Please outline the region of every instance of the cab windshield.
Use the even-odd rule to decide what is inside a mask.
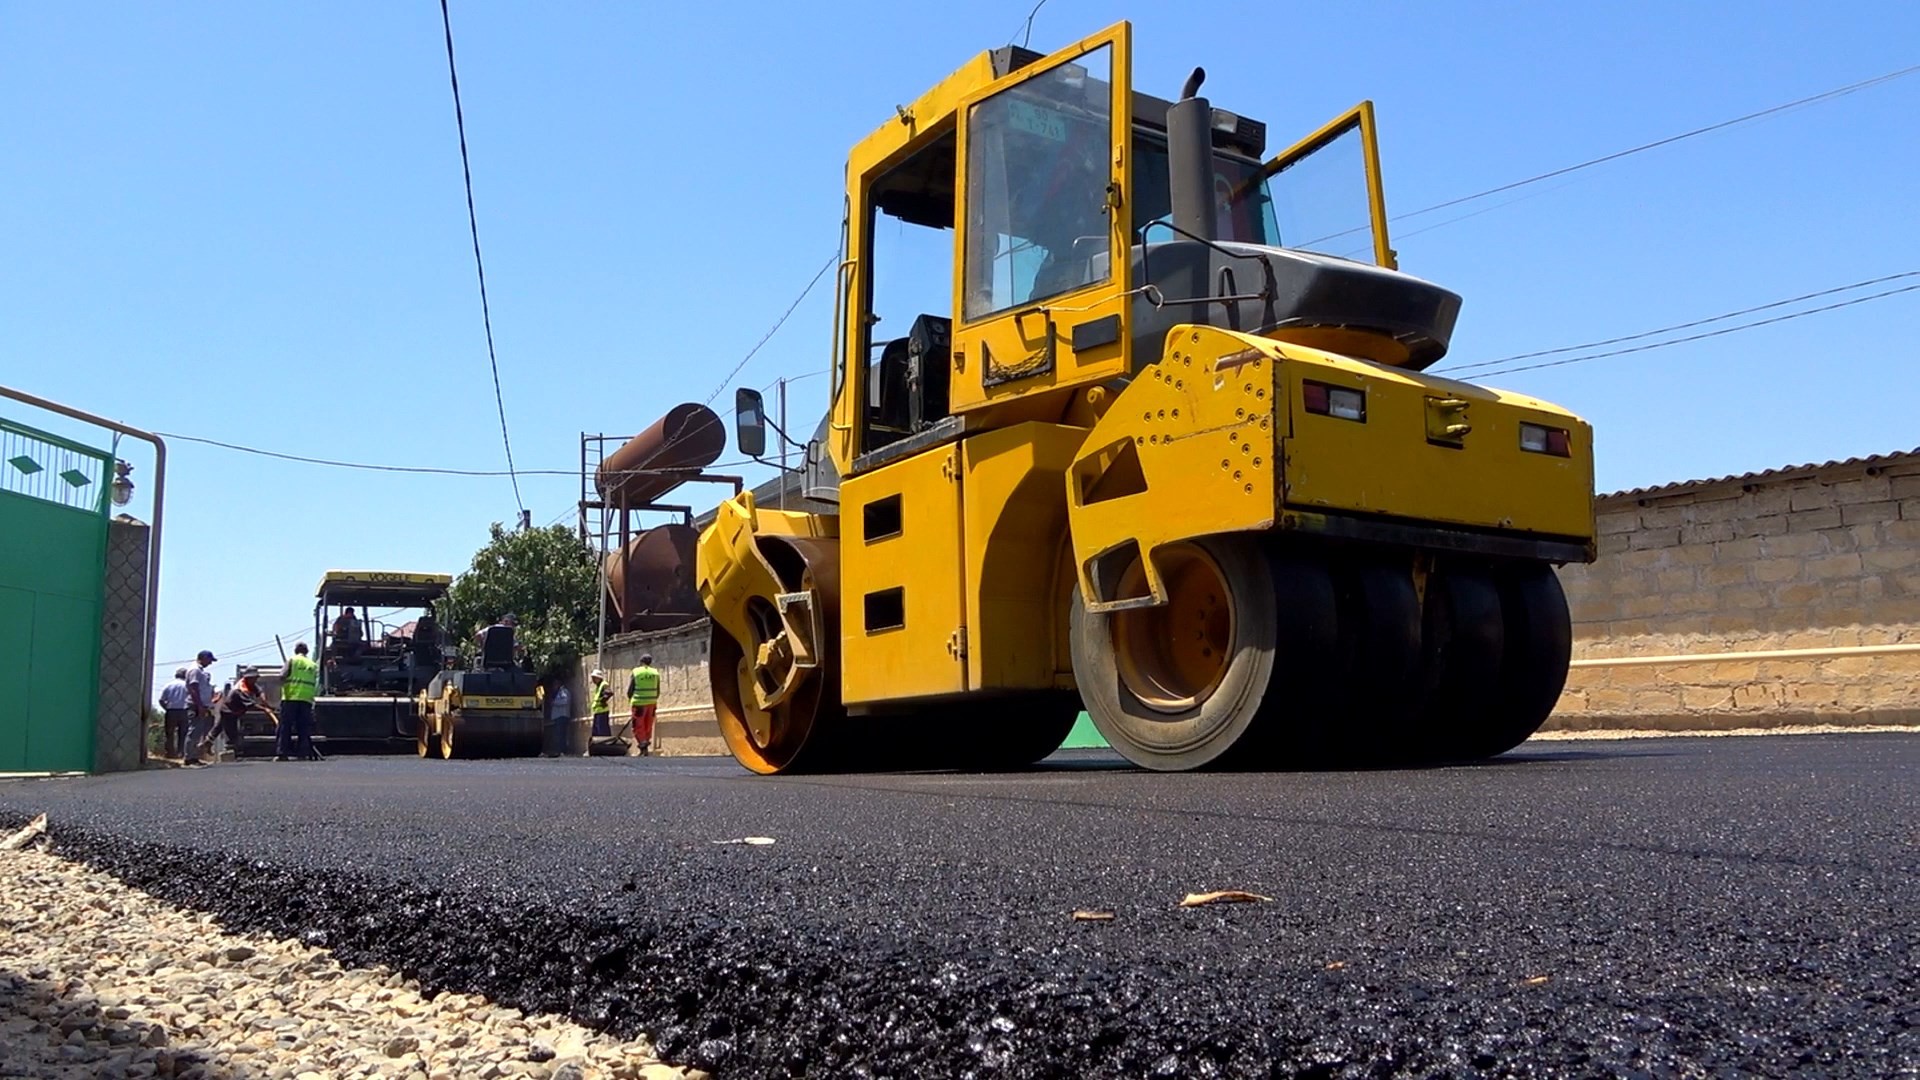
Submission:
[[[1278,223],[1266,181],[1253,182],[1261,168],[1261,163],[1216,152],[1214,159],[1214,185],[1219,240],[1275,246],[1281,245]],[[1163,141],[1136,129],[1132,227],[1137,237],[1154,222],[1172,222],[1167,150]],[[1169,229],[1156,227],[1142,237],[1144,242],[1158,243],[1181,238]]]

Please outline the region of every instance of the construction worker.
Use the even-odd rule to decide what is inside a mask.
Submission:
[[[355,608],[351,606],[344,608],[333,624],[332,632],[335,649],[351,659],[360,653],[363,635],[361,623],[357,617]]]
[[[208,669],[217,659],[211,651],[203,650],[198,653],[195,664],[186,669],[190,723],[186,744],[182,749],[184,767],[198,767],[205,764],[200,759],[198,749],[200,742],[210,734],[213,722],[214,698],[211,673]]]
[[[611,688],[606,682],[604,672],[596,667],[590,674],[590,714],[592,718],[592,735],[597,736],[611,736],[610,719],[610,710]]]
[[[274,712],[265,704],[265,696],[258,686],[256,672],[249,667],[241,673],[237,681],[228,685],[219,698],[214,729],[207,737],[202,750],[210,751],[214,737],[224,736],[229,750],[238,755],[242,738],[238,724],[239,718],[252,708],[258,708],[271,717]]]
[[[318,755],[313,746],[313,703],[317,694],[320,668],[308,655],[308,644],[299,641],[294,648],[294,655],[289,659],[282,687],[282,710],[278,729],[275,760],[285,762],[295,751],[295,740],[297,734],[299,755],[302,760],[317,760]]]
[[[188,706],[187,668],[183,667],[176,670],[173,681],[161,691],[159,699],[164,713],[164,757],[171,758],[183,756],[192,716]]]
[[[661,682],[661,673],[652,666],[652,654],[643,654],[639,659],[639,665],[631,671],[629,697],[633,735],[636,741],[636,753],[641,756],[649,754],[653,735]]]

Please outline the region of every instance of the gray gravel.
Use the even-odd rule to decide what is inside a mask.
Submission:
[[[422,994],[417,984],[385,969],[345,969],[320,949],[263,936],[226,934],[209,915],[181,911],[75,863],[31,850],[0,852],[0,1060],[0,1077],[70,1080],[148,1077],[282,1077],[297,1080],[373,1076],[433,1080],[512,1078],[590,1080],[594,1077],[687,1080],[687,1073],[659,1062],[645,1042],[621,1042],[554,1017],[532,1017],[459,993]]]
[[[1478,767],[1292,775],[1143,775],[1098,754],[1069,754],[1026,774],[765,779],[720,762],[609,759],[485,763],[334,759],[320,766],[254,766],[0,787],[0,814],[50,811],[60,848],[240,926],[311,935],[351,962],[389,962],[422,981],[653,1038],[664,1056],[728,1076],[1163,1076],[1920,1075],[1919,889],[1914,880],[1920,739],[1906,734],[1545,744]],[[1217,889],[1250,889],[1273,902],[1180,908],[1184,894]],[[1113,921],[1074,921],[1076,908],[1113,911]],[[775,845],[715,844],[758,834]]]

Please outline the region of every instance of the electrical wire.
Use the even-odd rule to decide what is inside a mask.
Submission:
[[[1564,359],[1481,372],[1475,375],[1476,380],[1497,376],[1576,364],[1598,359],[1648,351],[1725,335],[1759,327],[1788,321],[1852,306],[1900,294],[1920,291],[1920,283],[1875,293],[1823,306],[1670,340]]]
[[[494,477],[515,475],[505,470],[476,470],[421,466],[394,465],[352,462],[291,454],[201,437],[175,433],[155,432],[164,438],[213,446],[239,452],[294,462],[340,468],[371,471],[471,477]],[[517,475],[578,475],[578,468],[563,470],[517,470]]]
[[[1030,41],[1034,20],[1040,10],[1044,7],[1048,0],[1038,0],[1027,16],[1024,23],[1024,33],[1020,43],[1022,48],[1028,47]],[[1012,45],[1011,36],[1007,44]]]
[[[163,438],[212,446],[237,452],[306,464],[355,470],[464,477],[496,477],[508,475],[505,470],[476,470],[353,462],[298,455],[201,437],[167,432],[154,432]],[[537,476],[579,476],[579,469],[538,469],[518,470],[518,475]],[[705,467],[719,468],[752,463],[752,458],[737,461],[716,463]]]
[[[1878,76],[1663,138],[1475,193],[1443,201],[1420,209],[1395,216],[1392,220],[1404,220],[1568,174],[1792,109],[1844,96],[1919,72],[1919,64]]]
[[[840,254],[837,249],[816,273],[806,286],[770,328],[730,371],[718,387],[704,399],[703,404],[709,406],[727,387],[746,365],[784,325],[789,318],[829,270],[840,261]]]
[[[231,659],[263,651],[281,644],[280,639],[290,638],[312,629],[312,623],[304,623],[291,630],[281,632],[275,639],[270,639],[250,645],[226,649],[212,650],[219,660]],[[379,620],[410,609],[404,606],[377,613],[370,613],[363,619],[363,623]],[[191,659],[156,663],[153,667],[157,671],[167,667],[176,668],[191,665],[197,661],[197,656]]]
[[[1470,194],[1449,199],[1415,210],[1393,215],[1388,220],[1398,222],[1535,184],[1758,119],[1845,96],[1920,72],[1920,65],[1914,65],[1864,80],[1704,126]],[[1370,225],[1361,225],[1321,237],[1298,246],[1309,246],[1367,230]],[[1463,216],[1418,230],[1424,233],[1478,213]],[[1403,239],[1416,234],[1408,233]]]
[[[491,324],[489,303],[479,240],[468,149],[464,126],[464,119],[454,59],[454,45],[447,0],[440,0],[450,81],[455,110],[470,226],[491,373],[506,460],[517,507],[524,513],[525,507],[522,500],[514,465],[497,364],[497,357]]]
[[[1920,277],[1920,270],[1892,274],[1818,291],[1643,332],[1552,349],[1516,354],[1498,359],[1434,368],[1435,372],[1454,373],[1504,365],[1517,361],[1584,351],[1657,336],[1827,296],[1913,277]]]

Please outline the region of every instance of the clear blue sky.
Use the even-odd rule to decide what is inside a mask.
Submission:
[[[140,426],[301,453],[376,462],[495,468],[503,462],[475,286],[437,4],[382,3],[0,4],[0,381]],[[636,431],[676,401],[705,399],[826,258],[837,239],[845,150],[923,88],[1018,30],[1030,4],[515,4],[454,0],[454,27],[508,419],[521,468],[575,469],[580,430]],[[1365,97],[1379,109],[1389,210],[1404,212],[1920,62],[1920,8],[1911,4],[1279,5],[1228,0],[1201,6],[1050,0],[1035,22],[1033,45],[1048,49],[1126,17],[1135,21],[1135,85],[1170,98],[1191,65],[1206,65],[1214,104],[1265,120],[1278,146]],[[1538,185],[1514,203],[1397,242],[1403,267],[1465,296],[1453,359],[1471,361],[1625,334],[1920,266],[1920,75]],[[1574,408],[1596,424],[1602,490],[1915,446],[1917,293],[1709,341],[1500,380]],[[313,584],[325,567],[462,570],[490,522],[515,516],[506,479],[427,479],[292,465],[179,442],[173,449],[160,630],[162,660],[252,643],[308,622]],[[742,373],[755,386],[825,367],[829,318],[823,289]],[[535,523],[569,519],[578,484],[570,474],[521,480]],[[824,378],[793,387],[796,418],[824,407]],[[6,415],[83,436],[82,430],[3,404]],[[1502,200],[1405,222],[1402,233]]]

